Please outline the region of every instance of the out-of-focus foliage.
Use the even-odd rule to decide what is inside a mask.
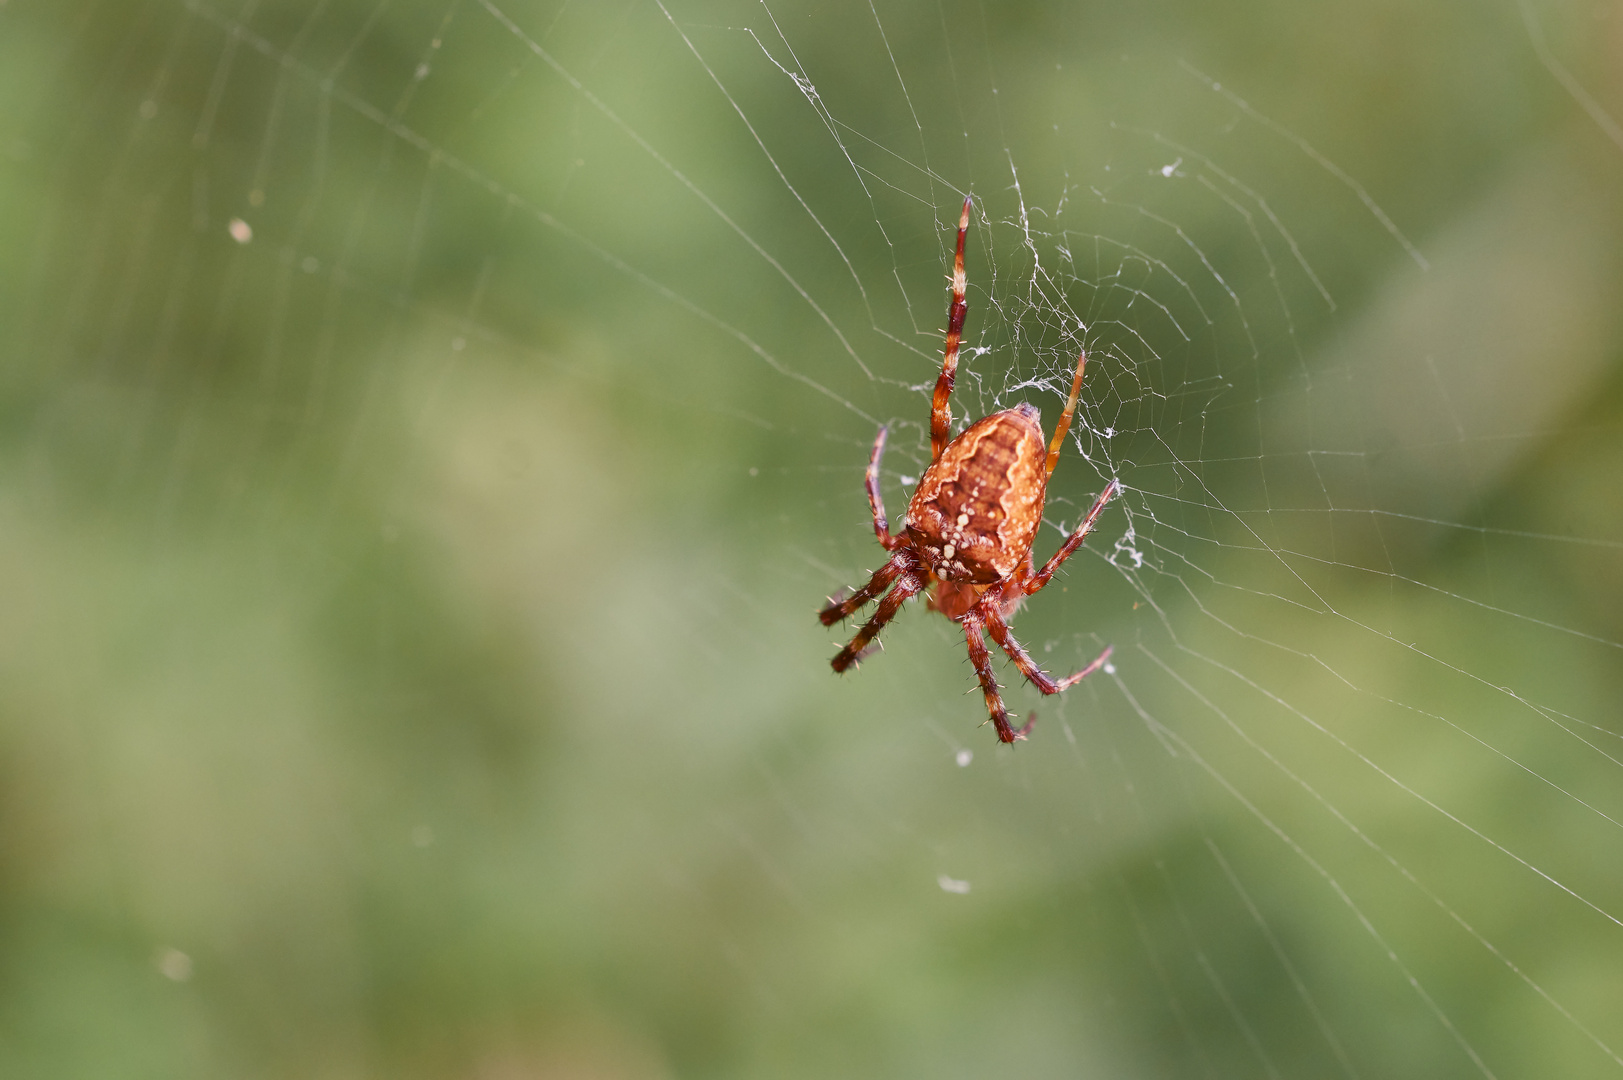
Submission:
[[[1477,1076],[1590,1076],[1623,1069],[1595,1044],[1623,1047],[1617,777],[1623,539],[1623,156],[1605,117],[1623,115],[1623,17],[1609,5],[889,3],[566,3],[561,0],[0,0],[0,1074],[35,1077],[1271,1076]],[[1043,663],[1063,669],[1115,642],[1122,674],[1041,703],[1038,738],[1010,753],[991,742],[954,627],[911,608],[858,676],[834,680],[814,608],[877,561],[859,483],[875,420],[901,420],[892,468],[914,467],[939,323],[944,223],[971,187],[991,222],[972,240],[972,333],[1009,315],[1027,278],[1011,164],[1031,207],[1071,206],[1072,226],[1149,249],[1157,214],[1223,276],[1189,295],[1214,313],[1207,335],[1184,343],[1166,326],[1112,341],[1162,391],[1215,365],[1231,383],[1182,416],[1175,395],[1139,418],[1122,479],[1244,511],[1190,540],[1152,605],[1091,555],[1019,622]],[[1246,164],[1268,213],[1189,183],[1112,204],[1109,165],[1194,162],[1185,148]],[[1359,444],[1385,532],[1291,513],[1333,488],[1345,445]],[[793,80],[775,18],[847,146],[887,148],[898,173],[854,170]],[[985,411],[1017,387],[1009,354],[976,358],[958,411]],[[1257,256],[1270,213],[1287,222],[1320,282]],[[1070,521],[1101,481],[1068,451],[1052,515]],[[1426,271],[1316,154],[1346,169],[1425,257]],[[1293,652],[1204,617],[1229,602]],[[1155,447],[1202,469],[1152,479]],[[1434,900],[1393,872],[1388,856],[1422,873]],[[1375,840],[1365,847],[1294,776]],[[1517,971],[1578,1013],[1569,1023]],[[1516,859],[1568,882],[1587,909]],[[740,234],[784,266],[815,309]]]

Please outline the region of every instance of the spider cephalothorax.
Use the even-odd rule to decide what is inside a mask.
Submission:
[[[907,600],[930,587],[930,607],[964,626],[968,650],[1000,741],[1024,739],[1032,723],[1015,730],[1001,699],[982,633],[984,627],[1025,676],[1045,694],[1056,694],[1101,667],[1112,651],[1108,648],[1083,670],[1057,681],[1040,669],[1011,633],[1007,622],[1024,598],[1042,589],[1083,541],[1120,485],[1113,479],[1095,501],[1082,522],[1040,571],[1035,570],[1030,549],[1042,517],[1047,483],[1054,470],[1079,397],[1087,358],[1081,352],[1065,407],[1045,455],[1039,411],[1028,403],[985,417],[948,442],[951,394],[966,309],[964,251],[971,201],[965,200],[958,230],[944,359],[931,404],[931,460],[910,501],[902,533],[890,534],[879,487],[879,468],[888,429],[880,427],[866,472],[866,486],[878,541],[893,555],[860,590],[843,599],[831,599],[819,616],[825,626],[844,619],[878,598],[878,611],[830,662],[836,672],[843,672],[859,660],[879,633]]]

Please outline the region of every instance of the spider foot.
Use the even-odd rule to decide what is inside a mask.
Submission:
[[[1028,715],[1025,725],[1018,729],[1014,729],[1010,724],[1006,716],[996,717],[990,716],[979,725],[983,727],[989,723],[995,725],[998,738],[1002,743],[1011,744],[1018,741],[1026,741],[1033,727],[1037,717],[1035,710]]]
[[[1026,740],[1034,725],[1037,713],[1033,712],[1029,714],[1025,724],[1018,729],[1014,729],[1005,718],[999,718],[996,722],[998,736],[1001,741],[1008,744]]]
[[[859,666],[861,662],[882,649],[882,643],[876,639],[865,646],[854,652],[848,647],[842,650],[831,661],[831,666],[836,673],[842,674]]]
[[[1087,676],[1104,667],[1113,653],[1113,644],[1105,648],[1103,652],[1084,668],[1060,681],[1057,685],[1060,691],[1068,688]]]
[[[850,588],[842,588],[826,598],[826,604],[818,613],[820,622],[827,627],[837,622],[842,622],[849,617],[848,613],[842,610],[842,606],[851,593]]]
[[[851,666],[858,666],[866,659],[883,649],[882,643],[876,639],[854,655],[851,661]]]

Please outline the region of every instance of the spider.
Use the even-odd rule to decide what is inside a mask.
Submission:
[[[844,620],[877,598],[878,610],[830,663],[841,674],[864,657],[879,633],[910,598],[929,588],[929,607],[963,626],[968,652],[999,740],[1008,744],[1027,737],[1035,716],[1015,730],[1001,698],[982,631],[987,630],[1027,679],[1046,695],[1057,694],[1103,666],[1113,651],[1110,647],[1083,669],[1058,681],[1043,671],[1013,636],[1007,623],[1024,599],[1042,589],[1068,557],[1077,550],[1120,485],[1114,478],[1097,498],[1082,521],[1040,571],[1034,569],[1031,547],[1042,516],[1047,482],[1054,471],[1079,398],[1086,361],[1086,350],[1081,351],[1067,401],[1045,456],[1038,408],[1025,403],[978,420],[949,442],[950,396],[954,385],[960,341],[967,308],[964,250],[972,199],[966,198],[958,228],[943,364],[934,390],[931,412],[931,462],[912,494],[902,533],[890,533],[878,479],[888,428],[880,426],[866,471],[865,484],[878,541],[892,556],[861,589],[846,597],[832,597],[818,616],[825,627]]]

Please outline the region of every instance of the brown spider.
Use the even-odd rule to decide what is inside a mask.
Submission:
[[[909,504],[903,533],[890,534],[879,485],[879,469],[888,431],[880,427],[866,471],[866,487],[878,542],[893,555],[862,588],[844,599],[832,598],[818,616],[825,626],[841,621],[881,596],[877,612],[830,662],[838,674],[862,659],[877,635],[909,598],[930,587],[929,607],[960,624],[999,740],[1008,744],[1027,736],[1033,721],[1013,729],[999,693],[982,632],[984,627],[1030,682],[1045,694],[1057,694],[1104,665],[1113,650],[1108,648],[1084,669],[1058,681],[1040,669],[1011,633],[1008,622],[1025,597],[1040,591],[1083,541],[1120,485],[1113,479],[1095,501],[1081,523],[1040,571],[1035,571],[1030,548],[1042,518],[1047,481],[1053,473],[1079,397],[1086,360],[1081,352],[1067,402],[1045,457],[1038,409],[1028,403],[985,417],[948,442],[951,394],[966,311],[964,249],[972,200],[965,199],[958,232],[943,365],[934,390],[931,414],[932,459]]]

